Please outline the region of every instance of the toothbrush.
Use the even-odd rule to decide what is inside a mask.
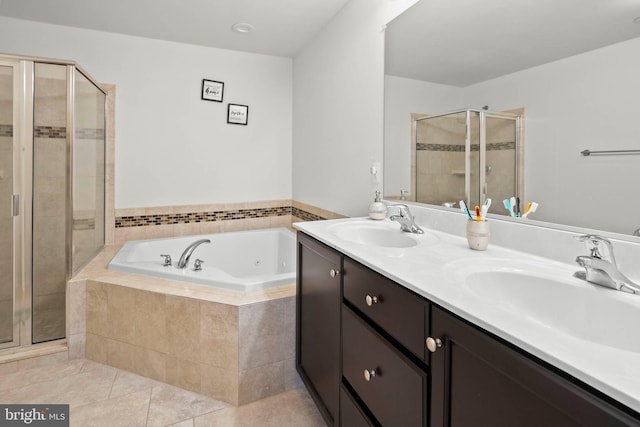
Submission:
[[[510,200],[511,210],[510,214],[511,212],[512,217],[516,217],[516,199],[515,197],[511,197]]]
[[[483,219],[483,221],[485,220],[486,216],[491,205],[492,201],[490,198],[487,198],[481,208],[481,215]]]
[[[520,203],[520,198],[518,197],[516,197],[516,209],[515,207],[516,214],[519,218],[521,216]]]
[[[505,199],[504,198],[503,203],[505,207],[510,213],[511,216],[514,217],[514,215],[511,203],[510,203],[509,199]]]
[[[535,212],[538,206],[538,203],[534,202],[531,202],[529,205],[531,206],[527,206],[527,210],[523,216],[523,218],[525,218],[531,213]]]
[[[469,220],[473,221],[473,219],[463,199],[459,203],[461,211],[467,215],[469,219]]]
[[[476,220],[477,222],[481,222],[482,220],[481,211],[480,213],[480,208],[477,204],[475,207],[476,216]]]

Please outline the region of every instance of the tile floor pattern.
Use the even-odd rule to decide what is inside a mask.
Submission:
[[[0,402],[4,404],[56,404],[70,404],[70,426],[81,427],[147,427],[207,427],[211,426],[320,427],[326,425],[305,388],[299,388],[238,407],[141,376],[84,359],[60,360],[42,365],[37,365],[18,370],[0,369]]]

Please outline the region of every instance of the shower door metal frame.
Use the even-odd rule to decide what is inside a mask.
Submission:
[[[31,212],[31,200],[32,192],[29,186],[31,182],[30,175],[32,171],[32,149],[29,137],[33,132],[32,73],[29,66],[30,62],[10,57],[0,57],[0,65],[13,68],[13,100],[12,180],[13,194],[12,205],[13,287],[13,340],[0,344],[0,350],[9,351],[18,349],[26,343],[31,343],[31,270],[25,267],[31,263],[31,242],[32,234],[29,228]]]
[[[471,184],[470,180],[471,166],[470,154],[471,150],[471,113],[477,113],[479,118],[479,195],[480,204],[484,204],[486,200],[488,190],[486,186],[486,135],[487,117],[514,120],[515,128],[515,166],[514,177],[516,192],[515,196],[522,197],[523,187],[522,179],[521,148],[521,115],[504,112],[493,112],[481,109],[474,109],[468,108],[430,115],[425,115],[413,118],[412,122],[411,139],[412,137],[413,162],[415,162],[415,148],[417,140],[417,122],[430,119],[464,113],[465,117],[465,201],[468,206],[471,198]],[[413,200],[417,202],[417,165],[412,164],[411,184]]]

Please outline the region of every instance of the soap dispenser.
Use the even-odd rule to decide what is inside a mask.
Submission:
[[[375,193],[375,197],[374,202],[369,205],[369,218],[376,220],[382,220],[386,218],[387,212],[387,208],[385,204],[381,202],[380,195],[380,191],[376,190]]]

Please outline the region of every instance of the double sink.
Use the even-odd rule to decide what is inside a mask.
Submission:
[[[634,295],[598,286],[572,276],[581,267],[539,258],[522,254],[524,259],[504,258],[493,256],[489,253],[464,255],[458,250],[456,259],[450,259],[440,264],[443,279],[477,303],[494,311],[526,319],[544,328],[548,328],[574,338],[618,350],[640,354],[640,339],[630,339],[637,327],[640,316],[640,295]],[[428,246],[433,250],[440,242],[442,234],[428,230],[422,235],[402,232],[396,223],[389,221],[376,221],[364,219],[340,222],[330,225],[327,229],[337,240],[348,245],[365,247],[380,254],[387,253],[395,258],[409,255]]]

